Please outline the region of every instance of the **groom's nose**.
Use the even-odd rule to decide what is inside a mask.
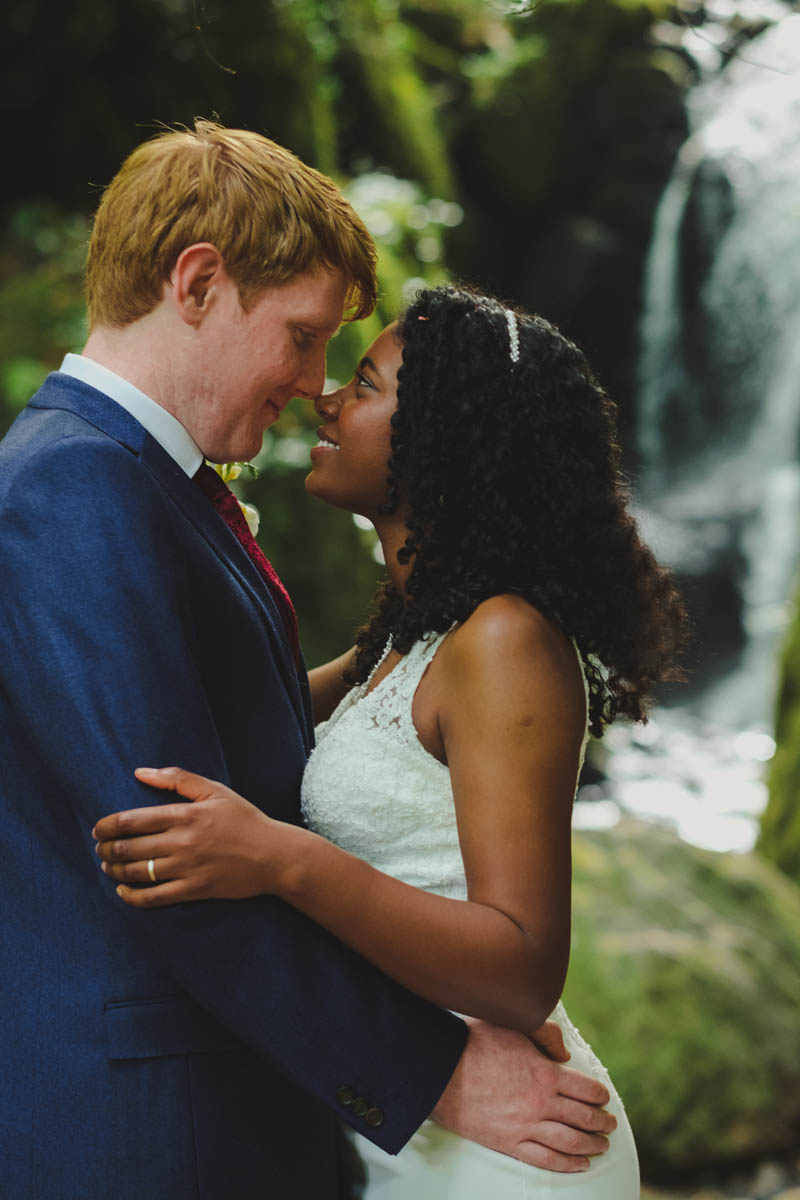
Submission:
[[[324,351],[304,363],[302,368],[294,382],[294,395],[312,398],[319,396],[325,384],[326,370],[326,358]]]

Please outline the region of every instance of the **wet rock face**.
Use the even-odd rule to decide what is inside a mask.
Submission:
[[[626,411],[631,411],[642,271],[656,206],[689,126],[684,101],[690,73],[679,54],[654,54],[649,31],[655,17],[646,7],[584,1],[538,8],[528,33],[520,22],[517,48],[505,72],[476,88],[471,107],[462,111],[454,132],[453,155],[463,194],[469,196],[467,219],[455,235],[451,249],[455,271],[517,298],[524,306],[545,313],[587,350],[599,374]]]
[[[675,557],[656,541],[655,548],[684,581],[698,632],[696,679],[737,693],[736,709],[724,718],[754,726],[770,721],[773,656],[787,598],[791,593],[800,543],[800,348],[800,268],[796,216],[800,146],[796,134],[800,109],[800,13],[786,11],[770,29],[756,23],[745,31],[753,44],[693,90],[689,104],[692,128],[658,208],[647,265],[636,412],[638,444],[647,502],[693,554],[689,563],[681,544]],[[695,548],[706,544],[710,550],[699,570]],[[752,676],[748,703],[742,681],[745,674]],[[729,50],[738,44],[733,30]]]
[[[742,574],[740,558],[733,547],[727,555],[711,565],[707,571],[697,576],[687,575],[678,570],[675,573],[676,584],[683,597],[691,624],[691,641],[687,656],[687,681],[684,695],[693,695],[735,668],[738,656],[747,643],[742,617],[743,603],[740,585]]]
[[[743,1162],[795,1147],[800,1123],[800,890],[758,855],[720,854],[691,847],[668,831],[627,821],[608,831],[575,835],[573,953],[564,1001],[571,1016],[607,1066],[627,1108],[637,1140],[645,1178],[656,1179]]]
[[[690,617],[690,639],[685,658],[686,680],[676,694],[684,699],[694,696],[731,670],[747,642],[744,615],[744,596],[749,574],[747,549],[750,528],[757,518],[757,503],[743,471],[732,464],[723,488],[713,480],[688,481],[663,497],[652,497],[650,507],[637,503],[633,509],[646,538],[654,547],[659,558],[668,563]]]

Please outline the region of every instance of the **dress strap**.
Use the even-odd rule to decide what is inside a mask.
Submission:
[[[441,639],[441,635],[427,635],[415,642],[407,654],[402,657],[392,673],[397,673],[398,684],[401,679],[403,688],[413,693],[427,666],[434,655]]]
[[[415,674],[418,683],[428,666],[435,656],[443,642],[456,627],[459,622],[455,622],[445,631],[440,633],[432,632],[425,635],[417,642],[409,653],[408,669]]]
[[[416,644],[420,646],[420,657],[426,667],[435,655],[439,647],[444,640],[455,627],[457,623],[453,623],[448,630],[441,633],[432,632],[426,635]]]
[[[587,710],[587,719],[590,699],[589,685],[585,667],[581,653],[576,640],[574,637],[570,639],[575,651],[583,684]]]
[[[362,685],[360,694],[367,701],[372,699],[375,704],[382,707],[387,703],[409,703],[427,667],[432,660],[442,642],[450,630],[443,633],[429,633],[417,640],[391,671],[373,690],[367,693],[369,681]],[[376,672],[381,661],[375,667]],[[392,647],[390,643],[386,652]]]

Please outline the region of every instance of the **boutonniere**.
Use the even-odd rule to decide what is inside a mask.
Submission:
[[[239,478],[243,470],[247,470],[253,477],[258,477],[258,469],[248,462],[233,462],[220,464],[209,462],[208,464],[219,476],[227,484]],[[240,508],[244,516],[251,534],[255,538],[258,532],[260,520],[259,512],[255,507],[242,501],[237,498]]]

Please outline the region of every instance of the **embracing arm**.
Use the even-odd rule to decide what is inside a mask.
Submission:
[[[351,688],[342,677],[353,661],[355,651],[353,647],[335,659],[316,668],[311,669],[308,673],[313,709],[314,720],[316,724],[328,719],[334,710]]]
[[[318,837],[307,834],[294,863],[285,870],[279,884],[281,897],[319,922],[398,981],[439,1006],[532,1034],[546,1019],[560,996],[563,974],[548,961],[547,947],[539,944],[512,917],[490,903],[449,899],[417,889],[382,873]]]
[[[311,832],[275,823],[225,789],[177,770],[139,775],[142,780],[203,802],[190,808],[174,806],[183,845],[159,863],[159,874],[173,882],[135,893],[126,888],[125,898],[146,907],[199,895],[248,895],[260,890],[275,893],[335,934],[399,982],[438,1005],[530,1033],[542,1023],[560,996],[568,958],[570,902],[570,815],[585,715],[583,690],[575,654],[569,643],[525,603],[501,596],[486,604],[443,646],[436,661],[437,716],[453,780],[461,845],[468,878],[469,900],[450,900],[410,886],[379,872]],[[133,859],[154,847],[135,841],[114,843]],[[98,833],[105,839],[135,830],[103,823]],[[120,879],[126,868],[113,868]]]

